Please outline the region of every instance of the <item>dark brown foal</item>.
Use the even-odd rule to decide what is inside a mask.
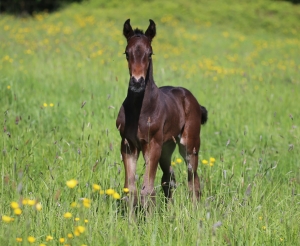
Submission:
[[[140,151],[142,151],[146,165],[141,194],[141,204],[145,206],[149,197],[155,202],[155,195],[154,182],[158,165],[158,162],[163,172],[161,183],[166,198],[172,198],[172,188],[175,184],[175,177],[170,165],[171,163],[171,157],[177,142],[181,155],[185,160],[188,170],[188,185],[193,199],[197,200],[201,197],[200,190],[200,181],[197,173],[198,161],[198,155],[200,147],[200,133],[201,125],[207,121],[207,110],[199,104],[191,92],[184,88],[167,86],[157,88],[153,78],[152,51],[151,42],[156,34],[156,27],[154,21],[150,20],[150,24],[145,33],[138,29],[133,30],[130,24],[130,19],[124,23],[123,34],[127,40],[127,44],[125,52],[128,63],[130,77],[127,95],[120,109],[116,124],[122,138],[121,145],[121,152],[125,169],[125,182],[124,187],[129,189],[133,206],[137,204],[138,200],[137,190],[135,182],[136,166]]]

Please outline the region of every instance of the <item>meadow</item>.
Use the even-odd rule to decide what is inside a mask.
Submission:
[[[1,159],[0,245],[300,245],[300,129],[300,28],[299,24],[300,6],[281,1],[186,1],[180,0],[169,2],[138,0],[122,4],[117,1],[90,0],[81,4],[74,4],[53,13],[37,13],[32,17],[25,18],[0,14],[0,103],[2,128],[1,145]],[[158,86],[169,85],[185,87],[192,91],[201,104],[209,110],[208,123],[202,128],[199,172],[203,197],[197,206],[192,205],[188,195],[186,167],[176,149],[172,162],[177,182],[173,204],[165,207],[160,185],[161,169],[156,173],[157,205],[152,215],[146,218],[141,215],[134,222],[123,209],[127,194],[123,189],[124,173],[120,152],[120,138],[115,122],[120,106],[126,96],[129,77],[124,53],[126,41],[122,34],[123,22],[130,17],[132,27],[147,28],[149,17],[157,23],[157,35],[153,41],[154,78]],[[140,156],[137,172],[138,187],[141,186],[144,164]]]

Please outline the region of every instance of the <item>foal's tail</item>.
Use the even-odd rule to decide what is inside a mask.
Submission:
[[[207,109],[203,106],[200,106],[201,110],[201,114],[202,112],[201,117],[201,124],[205,124],[207,122],[208,118],[208,113]]]

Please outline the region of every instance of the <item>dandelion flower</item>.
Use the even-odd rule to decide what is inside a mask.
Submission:
[[[85,227],[83,226],[78,226],[77,228],[81,234],[82,233],[85,231]]]
[[[2,221],[7,222],[5,223],[9,223],[14,220],[12,219],[14,218],[8,217],[10,216],[3,215],[2,217]]]
[[[24,240],[21,238],[17,237],[16,240],[18,242],[22,242]]]
[[[208,161],[204,159],[203,161],[202,159],[202,164],[204,164],[204,165],[208,164]]]
[[[36,241],[35,237],[31,236],[27,236],[29,237],[27,239],[29,243],[34,243]]]
[[[54,239],[53,238],[53,237],[49,235],[46,237],[46,241],[48,242]]]
[[[27,202],[28,205],[33,206],[36,204],[36,201],[31,199],[30,198]]]
[[[75,227],[74,235],[76,236],[80,236],[80,233],[78,229],[76,228]]]
[[[52,103],[50,103],[49,106],[52,107],[55,105]]]
[[[12,209],[16,209],[19,208],[19,204],[16,202],[11,202],[11,207]]]
[[[117,200],[121,198],[120,197],[119,193],[115,192],[113,195],[113,198]]]
[[[107,189],[105,193],[108,195],[113,195],[115,191],[112,189]]]
[[[100,190],[99,193],[100,195],[104,195],[105,193],[105,191],[104,190]]]
[[[70,188],[74,188],[78,183],[78,181],[74,179],[72,179],[68,181],[67,180],[66,185]]]
[[[99,191],[101,188],[101,186],[97,184],[93,184],[92,188],[93,186],[93,191]]]
[[[77,236],[78,236],[84,232],[85,231],[85,227],[81,226],[77,226],[79,227],[75,227],[74,235]]]
[[[123,188],[123,192],[125,193],[129,193],[129,188]]]
[[[215,165],[213,164],[215,163],[211,162],[209,164],[211,167]]]
[[[86,223],[88,223],[88,220],[86,219],[83,221]]]
[[[90,208],[91,204],[91,200],[86,198],[85,199],[84,197],[83,202],[84,207],[89,208]]]
[[[212,163],[214,163],[216,161],[215,158],[212,157],[211,156],[209,161]]]
[[[73,220],[78,221],[81,219],[77,217]]]
[[[266,230],[266,226],[262,226],[262,229],[265,230]]]
[[[72,202],[71,205],[72,208],[79,207],[79,206],[76,202]]]
[[[40,246],[46,246],[46,244],[42,243],[40,244],[38,245]]]
[[[21,215],[22,214],[22,210],[20,208],[16,208],[15,210],[14,208],[14,213],[17,215]]]
[[[179,157],[178,159],[177,157],[176,162],[180,164],[181,162],[182,164],[182,161]]]
[[[72,216],[73,215],[69,212],[67,212],[64,214],[64,218],[71,218]]]
[[[171,163],[172,166],[175,166],[176,164],[173,160]]]
[[[28,205],[28,199],[23,199],[22,202],[23,205]]]
[[[37,203],[36,206],[36,210],[41,211],[42,210],[42,206],[41,203]]]
[[[264,218],[261,216],[259,216],[259,220],[262,220]]]
[[[60,243],[64,243],[65,242],[65,238],[60,238],[59,241]]]
[[[43,103],[43,106],[46,107],[49,105],[47,103]]]
[[[68,233],[67,236],[69,239],[73,238],[73,234],[72,233]]]

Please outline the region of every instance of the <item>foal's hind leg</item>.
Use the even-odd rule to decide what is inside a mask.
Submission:
[[[198,165],[198,154],[200,147],[200,128],[197,124],[193,126],[195,127],[189,126],[190,127],[184,129],[180,142],[179,146],[179,150],[181,155],[184,159],[186,163],[188,170],[188,184],[189,190],[193,200],[199,200],[201,195],[200,187],[200,183],[197,171]],[[194,131],[189,131],[189,130],[193,130]]]
[[[170,142],[165,143],[162,149],[160,160],[159,159],[160,166],[163,172],[163,175],[161,181],[162,188],[167,201],[172,198],[172,190],[175,186],[175,176],[173,171],[171,167],[171,157],[176,145],[173,141],[168,141]]]

